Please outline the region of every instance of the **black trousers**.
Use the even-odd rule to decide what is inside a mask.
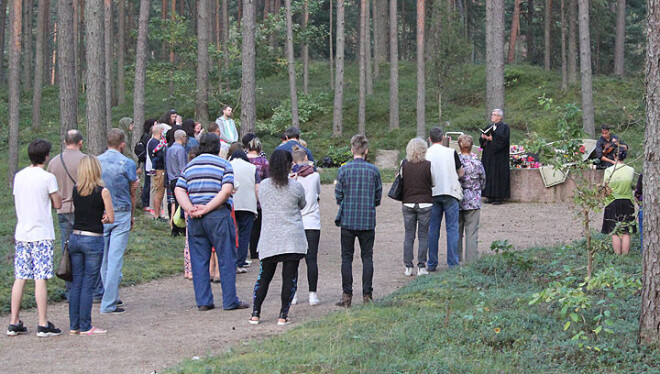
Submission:
[[[302,254],[298,256],[289,254],[275,256],[262,260],[261,263],[260,273],[254,286],[253,299],[253,314],[260,315],[261,307],[268,291],[269,285],[275,273],[278,263],[282,262],[282,276],[281,307],[279,317],[284,319],[288,317],[289,310],[295,293],[297,289],[298,267]],[[283,258],[283,261],[278,261],[278,257]]]
[[[259,257],[257,251],[257,247],[260,236],[262,217],[262,213],[260,208],[258,208],[257,213],[256,219],[254,220],[250,236],[249,250],[251,259],[258,259]]]
[[[308,244],[308,248],[307,253],[305,256],[305,260],[307,268],[307,276],[309,288],[309,292],[317,292],[318,276],[318,263],[317,261],[318,249],[320,238],[320,230],[309,230],[305,230],[306,237]]]
[[[360,245],[362,265],[363,265],[362,280],[362,289],[363,295],[370,295],[373,291],[372,285],[373,275],[373,247],[375,236],[375,230],[352,230],[341,228],[341,253],[342,263],[341,267],[342,283],[342,287],[343,293],[353,295],[353,290],[352,285],[353,281],[352,270],[352,265],[355,249],[355,239],[357,238]]]

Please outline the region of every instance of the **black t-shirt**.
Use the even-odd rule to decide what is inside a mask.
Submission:
[[[102,186],[97,186],[89,196],[80,196],[75,185],[73,190],[74,216],[74,222],[73,229],[103,234],[104,233],[102,219],[105,209],[105,207],[102,196]]]

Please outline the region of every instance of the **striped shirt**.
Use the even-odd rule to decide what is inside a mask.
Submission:
[[[233,170],[231,164],[226,160],[216,155],[208,154],[202,154],[187,164],[182,174],[178,180],[176,186],[186,190],[193,205],[201,205],[206,204],[214,198],[222,188],[224,184],[234,184]],[[226,203],[232,205],[231,196]]]
[[[337,182],[335,186],[335,195],[337,203],[341,207],[337,218],[340,218],[342,228],[353,230],[371,230],[375,228],[376,224],[376,207],[380,205],[382,192],[382,187],[380,174],[378,168],[362,159],[357,158],[338,169]]]

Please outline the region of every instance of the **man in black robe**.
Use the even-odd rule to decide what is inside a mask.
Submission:
[[[502,109],[494,109],[491,114],[491,124],[484,129],[479,140],[482,150],[482,162],[485,170],[486,178],[486,187],[481,195],[487,198],[486,203],[501,204],[510,197],[510,172],[509,159],[510,137],[510,127],[502,121],[503,113]]]

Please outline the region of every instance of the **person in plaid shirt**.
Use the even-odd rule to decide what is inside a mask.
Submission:
[[[376,207],[380,205],[382,192],[381,178],[378,168],[364,160],[368,152],[368,139],[363,135],[359,134],[352,137],[351,142],[351,151],[355,159],[339,168],[335,190],[336,203],[340,206],[335,222],[341,227],[341,251],[342,263],[341,267],[342,283],[342,299],[335,305],[350,308],[352,299],[353,290],[352,263],[354,254],[355,238],[359,241],[363,266],[362,279],[363,303],[372,301],[373,257],[373,247],[375,235],[376,215]]]

